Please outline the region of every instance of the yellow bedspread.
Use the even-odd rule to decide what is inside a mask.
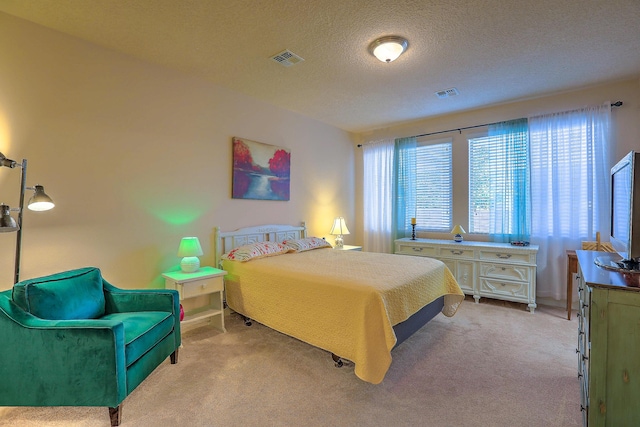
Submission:
[[[443,315],[453,316],[464,296],[454,277],[442,262],[430,258],[327,249],[317,249],[311,251],[281,255],[244,262],[224,261],[223,267],[229,273],[226,277],[226,295],[228,304],[232,309],[269,327],[354,362],[356,375],[363,380],[376,384],[382,381],[391,363],[391,350],[396,342],[393,326],[407,319],[426,305],[444,295]]]

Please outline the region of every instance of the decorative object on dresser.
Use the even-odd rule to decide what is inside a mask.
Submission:
[[[601,235],[599,231],[596,234],[596,241],[583,241],[581,244],[581,249],[586,250],[606,252],[611,252],[611,253],[615,252],[615,251],[610,242],[601,242]]]
[[[532,314],[536,307],[536,257],[538,249],[538,245],[520,246],[513,246],[508,243],[478,242],[465,241],[457,243],[449,240],[421,239],[413,240],[406,238],[395,240],[395,254],[428,257],[438,259],[444,262],[454,275],[464,293],[473,296],[477,303],[483,297],[526,303]]]
[[[182,272],[187,273],[197,272],[200,267],[200,261],[198,257],[204,255],[198,237],[183,237],[180,243],[177,257],[183,257],[180,264]]]
[[[463,236],[461,235],[467,233],[461,225],[455,225],[453,229],[451,230],[451,234],[454,234],[454,241],[457,242],[463,242]]]
[[[224,283],[223,279],[227,272],[216,268],[206,266],[193,273],[185,273],[181,271],[168,272],[161,274],[165,279],[165,288],[170,289],[174,289],[178,291],[180,301],[186,304],[194,302],[199,297],[207,296],[210,299],[207,305],[196,307],[186,307],[187,311],[182,322],[185,325],[206,320],[210,320],[213,326],[223,332],[227,332],[224,325],[224,303],[223,299]]]
[[[637,403],[637,398],[640,394],[640,289],[640,273],[623,273],[598,267],[594,262],[596,258],[609,255],[612,253],[576,250],[580,272],[578,276],[578,290],[580,298],[578,313],[578,376],[580,380],[581,406],[584,426],[640,426],[640,407]]]
[[[23,159],[21,163],[15,161],[7,158],[4,154],[0,153],[0,167],[7,167],[11,169],[18,167],[21,169],[21,185],[19,199],[19,205],[16,209],[18,213],[18,219],[16,222],[10,215],[11,209],[8,205],[0,204],[0,232],[17,232],[16,239],[14,274],[14,284],[20,282],[20,269],[23,223],[24,199],[26,190],[33,190],[34,194],[29,200],[27,204],[28,208],[33,211],[44,211],[52,209],[55,206],[51,198],[45,193],[43,185],[36,185],[33,187],[26,187],[27,160]]]
[[[343,217],[336,217],[330,232],[330,234],[336,236],[335,241],[335,248],[339,248],[343,247],[344,242],[343,241],[343,235],[347,235],[350,234],[345,221]]]

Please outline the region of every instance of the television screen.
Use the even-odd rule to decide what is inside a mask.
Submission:
[[[640,223],[640,170],[635,170],[640,167],[640,154],[632,151],[621,159],[611,170],[611,217],[610,240],[613,247],[620,256],[624,268],[636,270],[640,268],[640,226],[633,226]]]
[[[617,249],[623,258],[627,258],[630,233],[631,207],[631,202],[632,164],[626,161],[619,169],[615,170],[611,177],[612,181],[612,196],[611,213],[612,217],[611,230],[611,237],[620,242],[624,246],[618,245]]]

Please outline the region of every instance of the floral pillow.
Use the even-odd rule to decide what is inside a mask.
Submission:
[[[266,241],[264,242],[258,242],[241,246],[232,250],[221,257],[223,259],[244,262],[254,259],[278,255],[294,251],[291,248],[287,247],[282,244],[275,242]]]
[[[315,249],[324,248],[330,248],[332,247],[330,243],[323,239],[315,237],[309,237],[307,238],[290,240],[286,240],[282,242],[283,245],[296,251],[297,252],[301,252]]]

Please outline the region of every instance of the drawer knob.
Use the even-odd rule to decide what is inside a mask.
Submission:
[[[499,258],[504,259],[508,259],[513,255],[509,254],[506,254],[498,253],[495,255]]]
[[[421,247],[412,247],[413,251],[420,252],[424,249]]]
[[[450,252],[454,255],[462,255],[463,253],[463,251],[461,250],[450,250]]]

